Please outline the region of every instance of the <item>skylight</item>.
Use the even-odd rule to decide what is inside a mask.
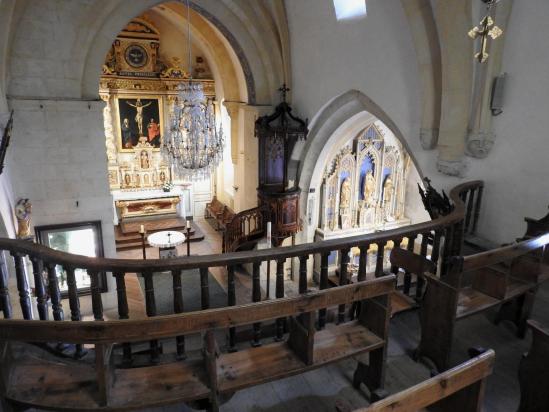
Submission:
[[[367,13],[366,4],[366,0],[333,0],[336,14],[337,21],[358,19],[366,17]]]

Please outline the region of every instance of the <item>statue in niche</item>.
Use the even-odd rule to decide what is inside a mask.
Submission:
[[[371,205],[372,201],[372,195],[374,194],[375,188],[375,179],[371,170],[369,170],[365,176],[364,180],[363,189],[363,195],[366,205]]]
[[[347,176],[343,181],[341,185],[340,196],[339,208],[341,219],[341,228],[346,229],[351,227],[351,212],[350,214],[351,196],[352,193],[350,180]]]
[[[348,177],[343,180],[341,187],[340,196],[340,210],[344,209],[348,209],[350,207],[351,193],[351,186],[349,178]]]
[[[147,152],[148,151],[143,150],[140,154],[140,165],[142,169],[148,169],[150,166],[149,156]]]
[[[386,179],[385,180],[383,194],[383,198],[384,208],[386,212],[386,216],[389,217],[394,193],[394,185],[391,178],[391,175],[387,175]]]
[[[32,205],[28,199],[22,199],[19,199],[15,206],[15,213],[18,223],[17,238],[22,239],[28,239],[32,237],[30,233],[30,225],[31,211]]]
[[[140,98],[137,98],[135,105],[128,102],[126,102],[128,105],[133,107],[136,109],[136,113],[135,120],[138,126],[138,128],[140,136],[143,136],[143,109],[148,106],[152,104],[152,102],[150,102],[144,105],[141,102]]]

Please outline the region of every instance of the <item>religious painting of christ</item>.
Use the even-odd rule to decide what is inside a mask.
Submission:
[[[145,137],[147,142],[156,149],[160,149],[161,135],[163,128],[163,121],[162,98],[153,96],[118,96],[116,99],[116,104],[118,116],[118,149],[123,152],[131,150],[138,144],[140,137]]]

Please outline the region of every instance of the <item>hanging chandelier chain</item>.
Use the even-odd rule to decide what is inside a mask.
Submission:
[[[190,19],[190,2],[186,0],[187,12],[187,26],[188,48],[189,76],[187,80],[178,85],[178,95],[170,121],[170,125],[161,147],[164,158],[169,162],[176,177],[194,180],[200,180],[208,178],[222,159],[224,142],[222,129],[217,130],[213,100],[205,98],[202,82],[192,82],[192,49]]]

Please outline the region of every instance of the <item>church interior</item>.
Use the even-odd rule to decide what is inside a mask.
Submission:
[[[324,411],[344,412],[487,411],[548,412],[549,408],[549,223],[548,205],[549,51],[542,39],[549,35],[549,1],[535,0],[0,0],[0,412],[23,411]]]

